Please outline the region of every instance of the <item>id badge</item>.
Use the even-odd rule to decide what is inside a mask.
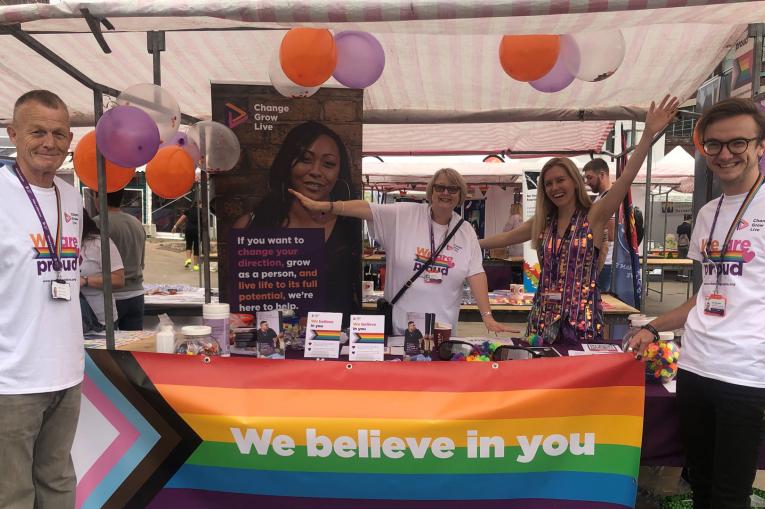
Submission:
[[[426,272],[424,276],[425,281],[427,282],[440,283],[442,279],[442,275],[440,271],[435,271],[437,272]]]
[[[64,300],[68,301],[71,300],[71,290],[69,285],[66,281],[59,279],[51,282],[51,295],[54,300]]]
[[[726,303],[727,299],[722,294],[713,293],[706,296],[705,301],[704,311],[705,315],[723,317],[725,314]]]

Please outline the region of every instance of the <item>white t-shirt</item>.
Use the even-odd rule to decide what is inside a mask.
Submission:
[[[765,328],[762,321],[765,316],[765,189],[760,189],[743,216],[733,235],[722,265],[722,274],[718,290],[727,300],[724,318],[704,314],[705,297],[714,291],[716,281],[715,264],[709,263],[703,264],[703,282],[694,307],[689,314],[685,327],[679,364],[682,368],[702,376],[738,385],[765,388]],[[700,210],[691,237],[688,257],[702,262],[704,247],[708,241],[719,198],[708,203]],[[746,195],[724,196],[712,239],[712,258],[717,259],[728,230]]]
[[[0,201],[3,211],[0,215],[0,309],[0,394],[24,394],[56,391],[71,387],[83,381],[84,351],[79,298],[79,267],[82,202],[81,197],[73,187],[59,178],[53,181],[60,191],[63,217],[61,237],[62,267],[61,277],[69,284],[72,299],[68,301],[51,299],[51,282],[56,279],[40,222],[27,195],[18,179],[9,167],[0,167]],[[52,234],[55,239],[58,222],[55,189],[32,187]]]
[[[82,256],[81,275],[83,276],[102,275],[102,258],[101,237],[89,238],[83,242],[81,252]],[[105,325],[104,293],[102,289],[89,286],[81,288],[81,291],[102,325]],[[111,272],[124,268],[122,260],[114,242],[109,238]],[[112,296],[113,319],[116,320],[118,316],[114,296]]]
[[[402,336],[407,324],[407,312],[435,313],[437,322],[452,323],[452,330],[456,332],[461,302],[463,283],[467,277],[483,272],[482,255],[475,232],[466,220],[448,243],[431,266],[419,277],[394,306],[393,319],[394,333]],[[399,203],[392,205],[370,204],[374,221],[368,224],[372,237],[382,245],[386,254],[385,298],[390,301],[401,288],[430,256],[430,226],[432,223],[434,245],[436,250],[450,230],[454,228],[459,220],[459,216],[453,212],[449,225],[440,225],[431,220],[429,204]]]

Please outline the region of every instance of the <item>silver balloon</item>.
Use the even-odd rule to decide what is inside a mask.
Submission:
[[[122,106],[127,105],[136,107],[146,112],[157,125],[162,143],[169,141],[176,133],[181,123],[181,115],[179,105],[175,98],[163,88],[150,83],[143,83],[127,87],[117,98],[117,103]]]
[[[203,168],[210,173],[216,173],[230,170],[236,165],[240,157],[240,146],[239,141],[233,131],[224,125],[214,121],[201,121],[191,127],[187,133],[188,139],[194,142],[200,151],[202,160],[204,164]]]

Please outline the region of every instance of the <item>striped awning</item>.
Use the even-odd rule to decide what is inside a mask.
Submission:
[[[420,1],[238,0],[156,0],[151,2],[113,1],[0,6],[0,24],[16,24],[94,81],[118,89],[153,80],[152,57],[147,51],[146,30],[165,30],[166,50],[161,54],[162,86],[176,96],[184,113],[203,119],[210,119],[210,82],[268,83],[268,63],[287,29],[294,26],[322,26],[334,30],[368,30],[378,38],[386,51],[386,68],[380,80],[364,91],[364,152],[370,154],[468,153],[570,151],[599,151],[615,119],[641,119],[651,101],[671,92],[684,100],[691,97],[731,48],[746,35],[747,24],[765,20],[765,1],[743,2],[656,0],[650,2],[629,0]],[[544,94],[505,75],[498,62],[498,44],[503,34],[573,33],[617,28],[622,28],[626,43],[626,59],[610,79],[594,83],[576,81],[560,93]],[[75,124],[92,125],[93,96],[90,91],[8,34],[1,38],[3,57],[0,61],[0,123],[10,121],[14,99],[31,88],[49,88],[60,94],[70,107]],[[112,53],[104,55],[81,15],[82,7],[98,18],[107,17],[116,31],[102,30]],[[326,86],[341,86],[331,79]]]

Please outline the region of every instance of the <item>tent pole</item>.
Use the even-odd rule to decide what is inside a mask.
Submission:
[[[114,325],[112,298],[110,246],[109,224],[105,167],[105,159],[96,146],[97,175],[100,229],[101,255],[104,308],[105,331],[106,337],[106,349],[115,350]],[[100,118],[103,112],[103,94],[97,90],[93,90],[94,102],[94,113],[96,120]]]
[[[645,233],[646,231],[650,232],[650,227],[652,224],[651,196],[650,189],[652,162],[652,151],[653,145],[652,143],[647,155],[646,180],[646,185],[644,205],[644,229],[641,270],[641,293],[640,308],[641,312],[645,311],[648,281],[647,277],[648,273],[647,261],[648,257],[648,237]],[[636,123],[632,121],[632,144],[634,147],[637,134]]]

